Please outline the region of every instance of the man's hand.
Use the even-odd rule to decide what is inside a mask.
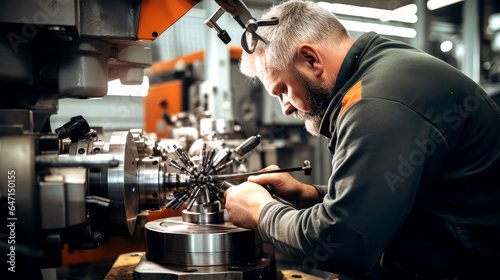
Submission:
[[[261,186],[250,182],[245,182],[239,185],[230,188],[225,191],[226,202],[225,206],[228,212],[229,221],[235,225],[246,228],[257,229],[260,214],[264,206],[269,202],[274,200],[271,196],[268,191]]]
[[[288,173],[273,173],[269,174],[263,174],[249,177],[247,181],[262,185],[268,185],[277,194],[301,208],[309,207],[321,201],[321,199],[318,194],[316,188],[310,185],[299,182]],[[262,170],[262,171],[275,170],[281,169],[276,165],[272,165]]]

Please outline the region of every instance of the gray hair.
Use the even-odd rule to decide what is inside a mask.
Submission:
[[[306,43],[334,47],[340,44],[344,39],[349,38],[348,32],[335,15],[311,1],[295,0],[291,0],[272,7],[262,15],[262,19],[268,19],[274,17],[279,18],[279,24],[275,26],[263,26],[258,28],[258,33],[270,41],[267,45],[259,41],[253,54],[243,53],[240,65],[240,69],[242,73],[250,77],[256,77],[255,56],[262,57],[266,62],[268,68],[283,71],[291,70],[297,54],[297,50],[300,45]]]

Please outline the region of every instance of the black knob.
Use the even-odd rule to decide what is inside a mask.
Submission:
[[[63,139],[69,137],[72,142],[76,142],[90,132],[90,127],[86,120],[80,115],[74,117],[70,119],[70,121],[65,124],[61,127],[56,129],[55,131],[58,135],[59,139]]]

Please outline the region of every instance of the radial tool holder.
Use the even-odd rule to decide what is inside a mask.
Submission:
[[[173,277],[175,279],[268,279],[272,273],[271,256],[263,251],[263,245],[258,233],[254,230],[237,227],[224,220],[223,193],[227,186],[232,185],[224,181],[239,178],[246,178],[251,175],[267,173],[286,172],[303,170],[306,174],[311,172],[311,167],[308,161],[301,167],[268,171],[262,171],[240,174],[220,174],[220,172],[259,145],[261,137],[257,135],[249,138],[234,150],[224,149],[217,152],[213,150],[207,151],[204,144],[201,154],[201,160],[194,161],[186,153],[176,146],[173,147],[178,159],[169,159],[169,165],[181,171],[178,177],[186,182],[182,188],[177,188],[173,198],[165,204],[166,208],[177,209],[186,202],[188,204],[186,209],[182,211],[182,217],[159,219],[145,224],[146,255],[135,269],[135,280]]]

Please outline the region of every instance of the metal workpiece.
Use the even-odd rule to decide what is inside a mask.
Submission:
[[[93,143],[92,144],[92,139],[86,137],[84,138],[77,140],[79,141],[72,142],[69,144],[68,153],[69,156],[84,156],[92,151],[92,147]]]
[[[261,140],[261,135],[257,135],[249,138],[241,144],[235,149],[235,151],[238,155],[243,156],[254,149],[255,148],[260,144]]]
[[[256,231],[237,227],[228,222],[217,224],[199,224],[184,222],[181,217],[160,219],[146,223],[145,227],[146,253],[148,259],[153,261],[167,264],[178,265],[200,266],[229,264],[245,261],[251,261],[261,255],[262,251],[262,242]]]
[[[202,168],[204,174],[209,172],[211,168],[212,164],[212,161],[215,155],[215,150],[212,150],[207,153],[207,159],[205,164]]]
[[[182,220],[185,222],[197,224],[217,224],[224,223],[224,212],[219,201],[214,201],[216,202],[211,203],[206,207],[203,205],[195,202],[191,208],[182,211]]]
[[[109,142],[109,149],[107,152],[120,161],[120,165],[115,168],[111,168],[107,171],[108,175],[107,181],[108,189],[108,198],[112,199],[114,204],[111,211],[111,222],[113,227],[117,233],[127,233],[132,235],[135,229],[136,219],[139,209],[139,205],[137,179],[137,163],[138,155],[136,145],[131,133],[127,131],[125,132],[113,132]]]
[[[156,210],[163,206],[166,200],[166,194],[163,189],[164,181],[165,183],[166,166],[161,157],[157,157],[149,156],[151,157],[141,158],[138,162],[138,173],[137,178],[139,194],[139,202],[141,210]]]
[[[119,166],[119,161],[111,155],[107,154],[92,155],[82,156],[60,156],[53,154],[49,155],[40,155],[35,157],[35,165],[38,167],[83,167],[88,168],[99,169]]]
[[[177,173],[166,173],[165,175],[167,179],[166,180],[164,184],[164,189],[167,191],[185,190],[186,189],[192,185],[191,178],[191,176],[187,174]]]
[[[213,223],[215,218],[211,218],[221,214],[211,213],[215,211],[191,211],[191,209],[196,202],[197,207],[203,206],[205,209],[218,201],[224,201],[221,197],[221,193],[233,185],[224,180],[245,179],[252,175],[298,171],[304,171],[305,175],[310,175],[312,168],[308,160],[304,161],[304,165],[301,167],[288,168],[276,170],[260,171],[231,174],[220,174],[218,173],[241,159],[237,158],[231,159],[232,151],[227,148],[220,149],[217,153],[214,149],[207,151],[205,145],[203,145],[195,165],[192,159],[180,148],[173,144],[174,151],[181,162],[169,158],[169,165],[175,168],[179,171],[189,174],[191,176],[180,176],[180,174],[169,174],[173,179],[168,181],[174,181],[178,178],[189,178],[189,183],[183,185],[184,189],[183,193],[178,195],[168,202],[165,207],[175,210],[184,203],[188,202],[186,215],[183,213],[184,221],[200,223]],[[257,135],[249,138],[237,147],[234,151],[240,156],[244,156],[257,147],[261,141],[261,136]],[[273,193],[270,189],[266,188],[273,197],[279,201],[288,205],[292,205],[291,203]],[[168,190],[179,190],[178,186],[170,187],[169,185]]]
[[[224,164],[219,166],[220,167],[215,168],[215,172],[217,172],[217,173],[222,171],[235,162],[233,161],[235,160],[231,160],[229,161]]]
[[[231,153],[231,151],[227,148],[221,150],[215,155],[211,165],[213,169],[214,168],[217,168],[221,164],[227,160]]]
[[[191,158],[183,149],[173,144],[173,150],[179,160],[175,160],[163,155],[167,150],[150,143],[140,130],[113,132],[109,142],[100,141],[95,133],[89,132],[70,143],[66,155],[45,154],[37,156],[35,162],[37,167],[66,169],[77,166],[88,168],[88,195],[112,200],[109,219],[112,231],[116,234],[132,234],[135,228],[135,220],[139,210],[158,210],[164,207],[174,210],[187,203],[187,207],[182,214],[183,221],[198,224],[219,224],[224,222],[223,200],[222,193],[228,184],[224,180],[236,177],[248,177],[249,173],[219,175],[222,170],[240,160],[231,158],[233,151],[225,147],[217,152],[213,149],[208,151],[206,145],[198,157]],[[236,149],[244,155],[257,146],[260,141],[260,135],[249,138]],[[296,170],[307,170],[311,167],[307,165]],[[290,168],[274,172],[293,171]]]

